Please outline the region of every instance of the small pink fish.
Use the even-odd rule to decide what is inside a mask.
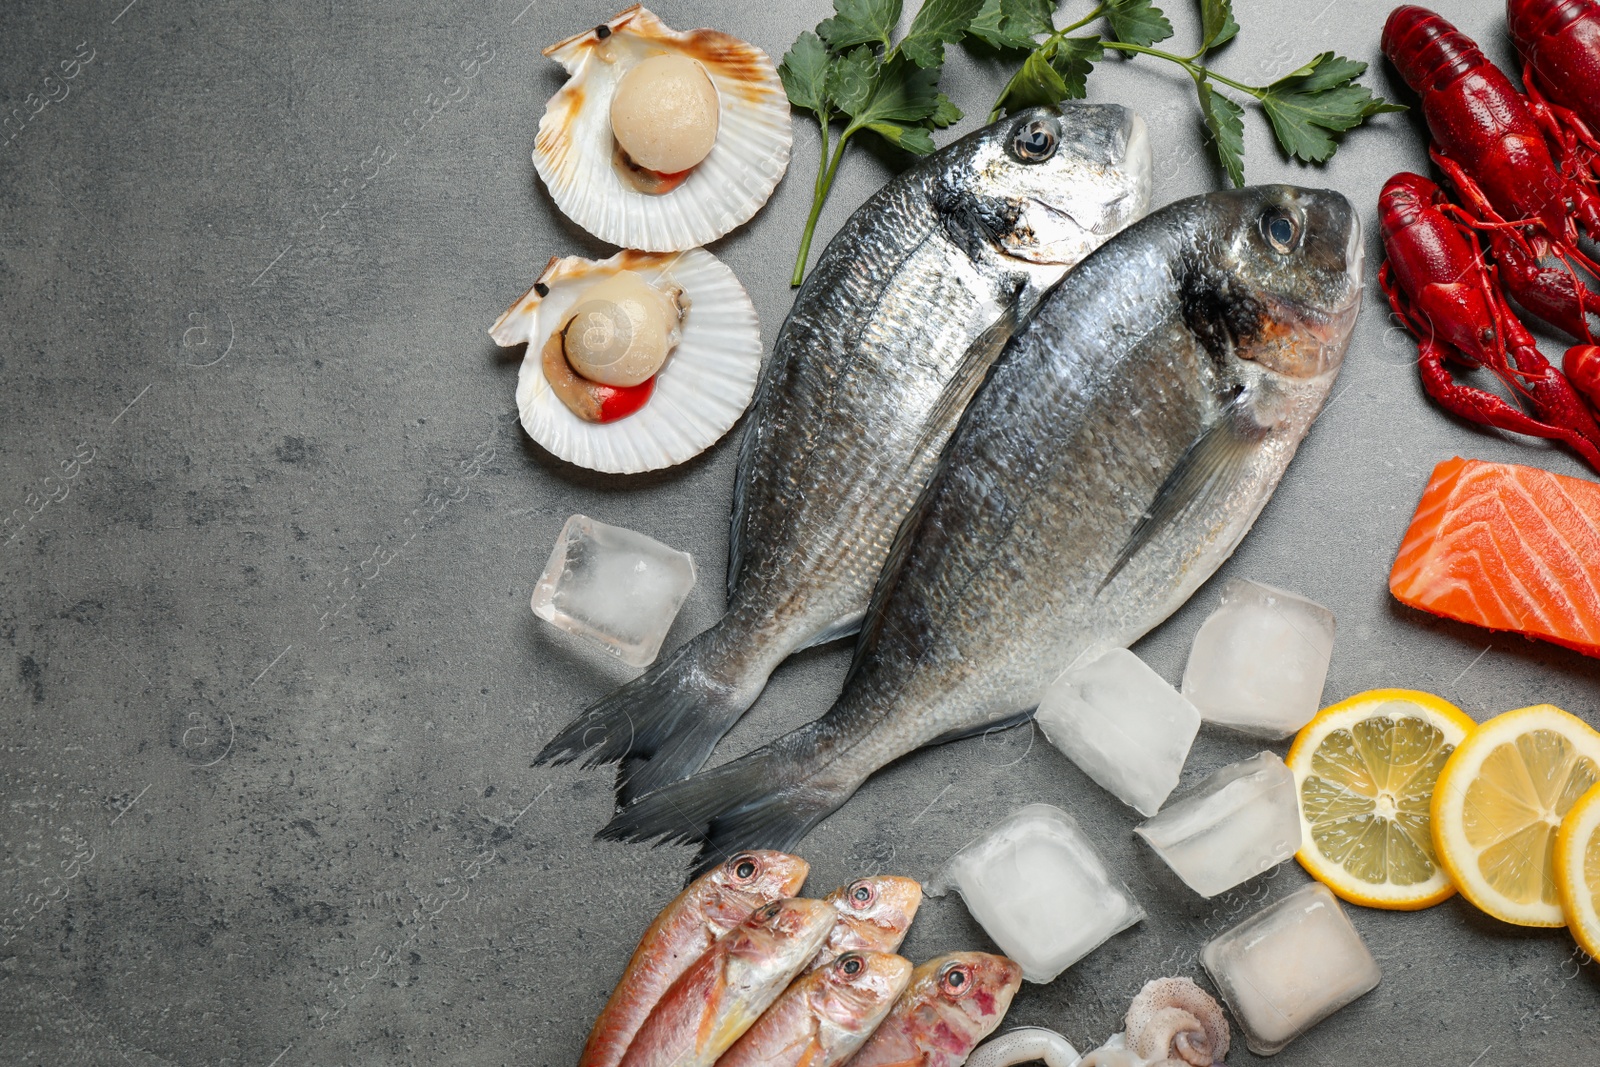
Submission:
[[[808,864],[802,859],[775,851],[741,852],[694,881],[660,913],[642,937],[619,982],[595,1022],[579,1061],[579,1067],[618,1067],[632,1039],[662,995],[718,939],[766,903],[796,895],[808,874]]]
[[[823,945],[837,918],[834,908],[820,900],[788,899],[765,905],[712,946],[682,974],[662,996],[636,1034],[619,1067],[711,1067],[761,1016]]]
[[[833,962],[796,980],[717,1063],[717,1067],[837,1067],[859,1049],[881,1023],[911,980],[912,966],[906,959],[889,953],[849,951],[838,956]]]
[[[892,953],[899,948],[920,906],[922,891],[920,884],[913,879],[894,876],[870,876],[859,879],[828,894],[824,899],[836,909],[838,919],[825,947],[809,965],[808,970],[819,969],[847,951]]]
[[[880,1027],[846,1067],[960,1067],[975,1046],[999,1026],[1022,980],[1021,966],[1006,957],[976,952],[957,952],[933,959],[916,968],[909,985]]]

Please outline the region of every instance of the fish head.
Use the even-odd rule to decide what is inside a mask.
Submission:
[[[773,850],[750,850],[736,854],[703,876],[708,885],[706,913],[713,925],[723,930],[731,929],[764,903],[796,896],[810,870],[806,860]]]
[[[874,1028],[909,984],[913,969],[910,961],[891,953],[864,951],[843,953],[818,975],[812,997],[813,1009],[817,1016],[850,1034]]]
[[[1199,242],[1200,253],[1184,282],[1185,311],[1191,326],[1215,355],[1245,360],[1269,374],[1292,380],[1331,378],[1341,364],[1359,309],[1363,287],[1364,255],[1359,216],[1348,199],[1336,191],[1269,185],[1210,194],[1214,232]]]
[[[787,898],[769,902],[757,908],[728,936],[735,939],[729,945],[730,955],[744,960],[786,969],[792,960],[795,971],[814,955],[826,939],[835,922],[836,914],[831,906],[824,901],[804,898]]]
[[[1001,1023],[1022,981],[1022,967],[1006,957],[980,952],[956,952],[930,960],[915,969],[907,996],[918,1000],[917,1041],[920,1046],[965,1055]]]
[[[940,169],[931,199],[950,230],[969,242],[985,242],[1011,261],[1056,267],[1052,281],[1123,227],[1143,216],[1148,207],[1152,181],[1148,129],[1139,115],[1117,104],[1071,103],[1025,109],[968,136],[938,157]]]
[[[899,946],[914,919],[922,898],[922,886],[914,879],[896,876],[870,876],[859,879],[830,893],[825,899],[836,911],[837,923],[829,938],[828,948],[838,951],[852,950],[891,951]]]

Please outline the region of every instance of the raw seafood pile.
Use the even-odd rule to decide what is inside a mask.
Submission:
[[[731,530],[728,609],[720,621],[643,675],[583,713],[544,748],[540,761],[631,762],[618,791],[624,803],[699,770],[720,738],[758,697],[770,673],[792,652],[856,632],[894,536],[973,394],[1008,339],[1046,290],[1101,242],[1144,213],[1150,190],[1150,152],[1142,120],[1119,105],[1082,105],[1028,111],[973,133],[919,163],[867,200],[834,237],[800,292],[775,344],[741,450]]]
[[[1446,410],[1471,421],[1564,443],[1600,471],[1600,433],[1590,401],[1600,402],[1600,354],[1592,347],[1600,302],[1600,267],[1581,243],[1600,236],[1600,145],[1591,129],[1596,116],[1594,71],[1600,70],[1600,5],[1593,0],[1508,0],[1508,23],[1526,66],[1525,95],[1461,32],[1435,12],[1416,6],[1397,7],[1386,20],[1382,50],[1420,98],[1432,140],[1430,155],[1445,176],[1453,198],[1424,176],[1403,172],[1388,180],[1380,197],[1380,218],[1388,260],[1378,276],[1395,312],[1419,339],[1419,368],[1426,392]],[[1568,351],[1565,376],[1544,358],[1506,297],[1531,314],[1584,343]],[[1451,379],[1447,362],[1492,370],[1521,405]]]
[[[620,811],[602,833],[609,838],[680,840],[702,844],[702,860],[743,846],[790,847],[843,802],[878,768],[924,745],[991,728],[1030,715],[1051,678],[1097,641],[1127,645],[1166,618],[1231,554],[1269,497],[1324,401],[1340,365],[1361,297],[1360,224],[1348,201],[1337,193],[1268,186],[1190,198],[1158,211],[1109,240],[1054,289],[1000,358],[889,553],[843,693],[824,717],[740,759],[650,794]]]
[[[916,968],[895,953],[913,920],[921,900],[921,887],[911,879],[888,876],[863,877],[817,901],[796,896],[809,870],[804,860],[778,852],[754,851],[734,855],[693,882],[660,914],[642,938],[619,983],[594,1025],[578,1067],[837,1067],[841,1064],[952,1067],[999,1025],[1021,980],[1018,966],[1002,957],[972,952],[943,955]]]

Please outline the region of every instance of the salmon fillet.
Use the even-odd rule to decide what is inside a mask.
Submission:
[[[1592,656],[1600,656],[1600,484],[1520,465],[1489,463],[1456,457],[1436,466],[1396,557],[1389,581],[1391,593],[1408,606],[1494,630],[1508,630],[1560,644]]]

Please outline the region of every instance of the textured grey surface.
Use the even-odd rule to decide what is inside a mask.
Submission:
[[[636,478],[599,478],[558,463],[524,440],[512,413],[515,364],[483,332],[550,255],[605,250],[554,214],[527,159],[537,117],[559,78],[537,48],[615,13],[609,3],[287,4],[113,1],[0,9],[0,99],[28,119],[0,153],[0,511],[13,516],[0,557],[5,751],[0,764],[0,1062],[123,1064],[569,1064],[641,929],[676,889],[688,853],[591,842],[608,811],[609,774],[529,768],[530,754],[579,708],[626,675],[612,660],[534,619],[526,600],[562,521],[575,511],[635,527],[695,554],[703,574],[668,644],[705,627],[720,608],[733,439],[677,470]],[[1418,617],[1388,600],[1383,576],[1429,469],[1455,453],[1582,471],[1568,456],[1484,435],[1427,407],[1411,370],[1412,345],[1386,323],[1374,285],[1334,399],[1245,545],[1223,571],[1296,589],[1334,608],[1341,626],[1326,699],[1385,684],[1432,688],[1478,716],[1548,700],[1598,722],[1595,663],[1561,650]],[[816,892],[871,869],[928,877],[951,851],[1018,803],[1049,800],[1075,812],[1152,914],[1049,986],[1025,988],[1011,1021],[1055,1025],[1081,1044],[1104,1038],[1141,982],[1159,972],[1196,973],[1195,952],[1209,934],[1306,881],[1292,864],[1218,902],[1195,898],[1129,833],[1134,817],[1025,729],[918,755],[884,772],[807,842]],[[1386,972],[1379,989],[1282,1052],[1280,1064],[1499,1064],[1592,1059],[1600,982],[1563,932],[1513,930],[1455,900],[1423,914],[1352,912]],[[1218,67],[1258,82],[1325,48],[1376,62],[1383,3],[1242,0],[1243,34]],[[1159,204],[1214,185],[1186,78],[1145,61],[1104,64],[1090,96],[1134,105],[1152,126]],[[815,128],[798,123],[793,174],[753,223],[715,247],[751,290],[769,343],[789,304],[786,276],[815,162]],[[1250,178],[1330,184],[1356,199],[1368,224],[1381,178],[1427,162],[1413,115],[1355,133],[1324,173],[1283,163],[1255,114],[1247,123]],[[841,679],[848,649],[833,645],[789,663],[724,748],[733,754],[823,711]],[[727,4],[662,2],[670,24],[719,26],[779,54],[828,4]],[[906,946],[913,958],[987,943],[958,901],[929,901]],[[1137,650],[1172,681],[1214,596],[1214,582]],[[828,234],[885,177],[887,161],[864,151],[849,158],[821,227]],[[945,87],[972,112],[990,101],[1003,71],[956,50]],[[1186,784],[1259,746],[1205,731],[1184,774]],[[1497,4],[1448,12],[1503,62],[1510,57]],[[62,85],[43,79],[82,44],[93,59]],[[1368,80],[1391,97],[1401,89],[1381,65]],[[1189,8],[1173,4],[1181,41],[1194,32]]]

